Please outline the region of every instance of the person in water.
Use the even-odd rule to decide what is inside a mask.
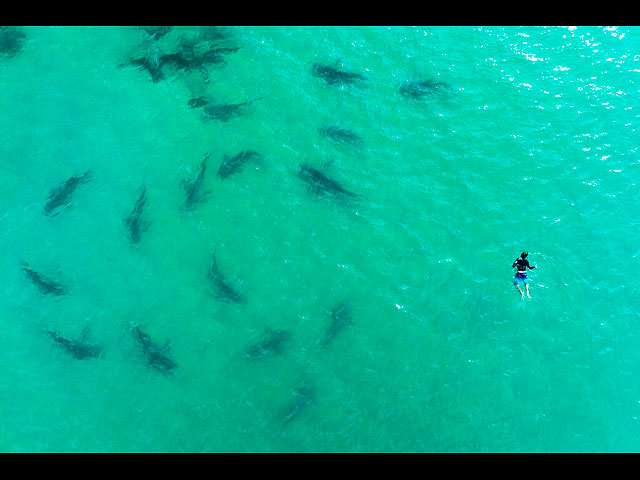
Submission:
[[[524,293],[521,287],[522,283],[526,289],[527,298],[531,298],[529,291],[529,281],[527,277],[527,268],[532,269],[537,268],[537,266],[531,266],[528,261],[526,257],[528,256],[528,252],[523,252],[520,257],[515,260],[511,268],[517,267],[517,269],[514,280],[514,284],[518,289],[522,296],[524,298]]]

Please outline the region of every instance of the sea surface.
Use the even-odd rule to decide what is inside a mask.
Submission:
[[[0,419],[0,452],[640,452],[640,321],[634,272],[639,266],[640,204],[638,144],[640,27],[251,27],[150,29],[123,27],[20,27],[17,49],[0,55]],[[513,284],[512,262],[524,251],[529,251],[531,298],[522,297]],[[258,153],[226,178],[218,173],[223,160],[246,150]],[[207,105],[245,103],[230,118],[207,117]],[[200,64],[160,61],[177,52],[196,58],[213,47],[216,53]],[[344,135],[333,139],[322,126],[340,126]],[[326,177],[304,177],[301,165],[312,167]],[[138,239],[132,237],[127,217],[139,220]],[[60,205],[47,215],[46,204],[57,194]],[[199,201],[185,206],[191,185]],[[209,103],[193,107],[195,97]]]

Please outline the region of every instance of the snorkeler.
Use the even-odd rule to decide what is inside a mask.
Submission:
[[[511,268],[517,267],[517,269],[514,280],[514,284],[518,289],[522,296],[524,298],[524,293],[520,285],[523,284],[525,285],[527,297],[531,298],[529,291],[529,281],[527,277],[527,268],[532,269],[536,268],[538,266],[530,266],[529,261],[525,258],[528,256],[528,252],[523,252],[520,257],[515,260]]]

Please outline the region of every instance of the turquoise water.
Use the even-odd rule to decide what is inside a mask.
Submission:
[[[640,451],[640,347],[636,293],[629,273],[638,266],[638,185],[637,126],[640,29],[617,27],[432,27],[230,28],[224,45],[241,48],[225,55],[226,64],[208,67],[208,85],[200,71],[166,68],[165,79],[152,83],[150,73],[126,64],[141,49],[169,51],[195,29],[175,29],[155,41],[138,28],[27,28],[21,53],[0,59],[0,246],[2,250],[0,384],[0,452],[545,452]],[[313,196],[296,172],[302,163],[312,164],[361,197],[346,200]],[[256,100],[230,121],[204,119],[203,108],[189,108],[188,100],[203,93],[228,104]],[[150,367],[131,330],[138,324],[178,365],[169,375]],[[75,189],[70,205],[51,217],[43,209],[52,188],[87,170],[92,178]],[[212,296],[207,274],[213,253],[229,282],[246,297],[246,303],[228,303]],[[208,151],[211,155],[203,185],[211,194],[191,211],[184,211],[183,178],[193,178]],[[530,273],[532,299],[522,298],[512,284],[512,262],[525,249],[538,268]],[[144,184],[147,200],[143,216],[150,226],[132,246],[124,222]],[[224,155],[256,150],[263,158],[224,180],[215,174]],[[268,328],[289,332],[282,350],[253,359],[246,354]],[[101,345],[101,357],[76,359],[45,332]],[[422,99],[404,98],[397,88],[407,80],[436,79],[448,87]],[[348,85],[331,85],[311,73],[315,62],[366,76]],[[326,346],[321,341],[332,323],[330,312],[345,298],[351,303],[351,321]],[[67,296],[43,295],[21,268],[23,263],[66,286]],[[362,137],[361,146],[339,145],[318,133],[322,124],[339,124]]]

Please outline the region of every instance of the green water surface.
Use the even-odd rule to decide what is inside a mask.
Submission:
[[[632,273],[638,265],[638,186],[637,125],[640,30],[634,27],[232,27],[224,43],[241,48],[225,56],[226,64],[209,67],[207,85],[200,71],[168,69],[164,81],[126,63],[142,49],[170,50],[198,29],[177,27],[156,41],[136,27],[24,27],[25,41],[19,56],[0,58],[0,245],[1,251],[0,452],[479,452],[638,451],[640,428],[638,305]],[[343,200],[313,196],[296,173],[302,163],[313,165],[361,197]],[[150,368],[130,330],[136,323],[160,345],[166,344],[178,367],[169,376]],[[255,100],[243,114],[226,122],[204,119],[202,108],[189,108],[187,101],[203,92],[227,104]],[[76,189],[71,205],[52,218],[42,212],[50,190],[71,176],[90,170],[92,179]],[[213,252],[230,282],[246,296],[245,304],[224,303],[212,296],[207,272]],[[210,196],[190,212],[184,212],[183,178],[193,178],[208,151],[210,160],[204,184]],[[143,184],[148,195],[144,215],[150,225],[139,244],[131,246],[124,223]],[[69,338],[88,338],[104,347],[102,357],[78,360],[52,341],[47,329]],[[269,328],[290,332],[283,351],[252,360],[245,353]],[[263,160],[224,180],[215,174],[223,157],[243,150],[260,151]],[[529,274],[532,299],[522,298],[512,283],[512,262],[525,249],[538,268]],[[66,285],[69,293],[61,297],[42,294],[23,272],[21,261]],[[422,99],[404,98],[398,91],[404,81],[436,78],[448,87]],[[330,85],[311,73],[315,62],[366,76],[350,85]],[[345,298],[351,303],[351,321],[325,346],[321,341],[331,324],[330,311]],[[322,124],[338,124],[359,134],[362,146],[335,144],[317,131]]]

